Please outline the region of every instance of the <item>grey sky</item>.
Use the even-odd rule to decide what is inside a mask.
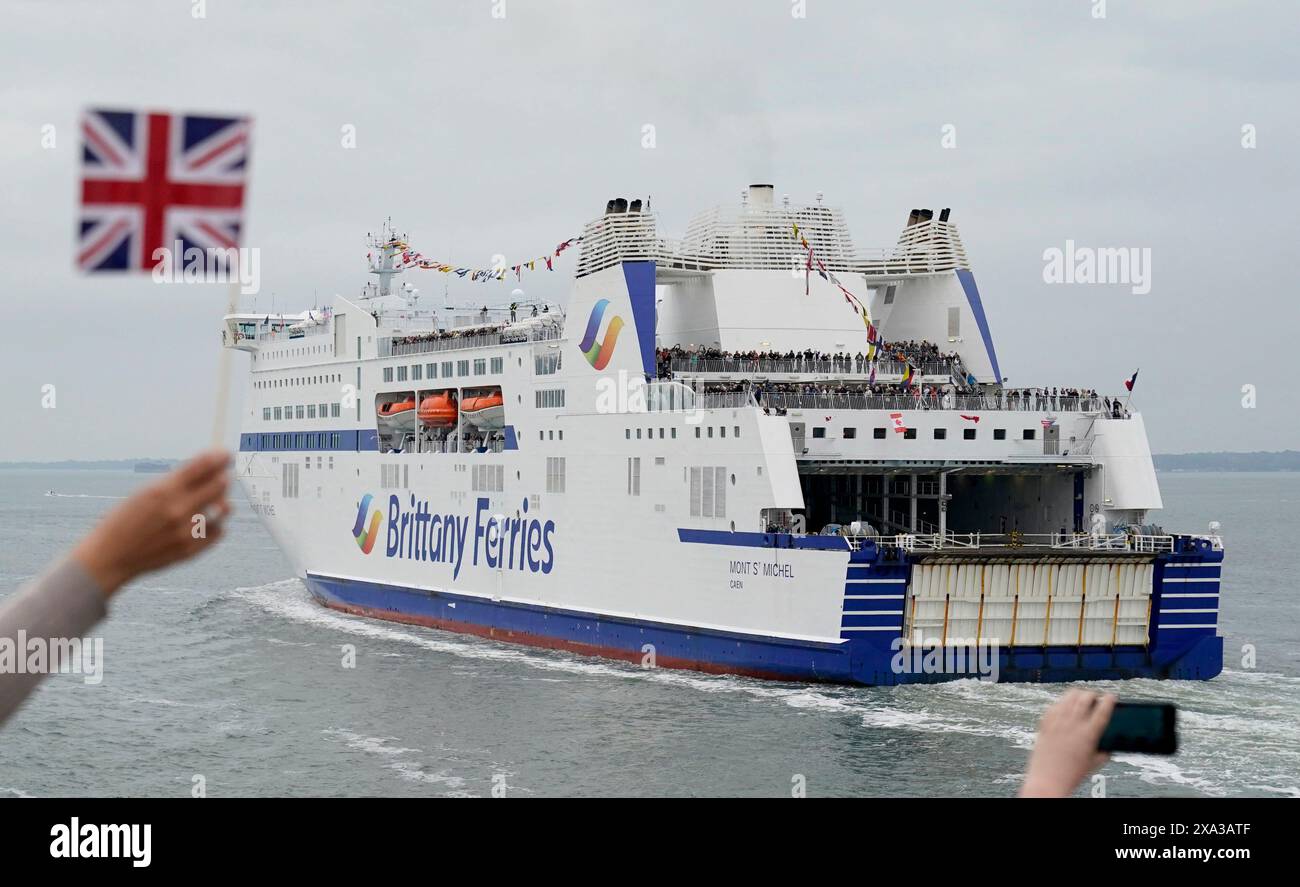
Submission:
[[[626,3],[505,0],[506,18],[492,18],[493,0],[432,3],[207,1],[205,20],[192,19],[190,2],[3,2],[0,38],[0,188],[3,192],[4,325],[0,326],[0,460],[186,455],[208,442],[224,287],[156,286],[145,277],[83,279],[71,270],[79,174],[78,113],[83,106],[245,112],[256,116],[246,243],[262,249],[262,289],[256,307],[295,310],[365,283],[363,236],[390,214],[425,254],[465,264],[489,264],[492,253],[531,258],[578,231],[613,195],[650,196],[665,232],[679,235],[695,210],[734,200],[749,181],[769,181],[798,201],[820,190],[845,210],[858,247],[891,245],[911,206],[953,207],[987,306],[1003,370],[1015,385],[1079,385],[1113,393],[1136,367],[1143,369],[1135,397],[1157,451],[1281,449],[1298,445],[1297,354],[1288,332],[1298,315],[1291,288],[1295,267],[1300,14],[1293,2],[1108,2],[1104,21],[1093,18],[1094,0],[983,3],[806,1],[807,18],[791,17],[792,0]],[[1127,286],[1046,286],[1041,253],[1069,238],[1082,245],[1152,248],[1153,291],[1134,297]],[[549,278],[534,276],[528,295],[563,296],[571,261]],[[452,297],[507,299],[511,285],[457,284]],[[424,294],[441,293],[442,274],[411,272]],[[57,384],[57,410],[41,409],[41,385]],[[1242,384],[1258,386],[1258,408],[1242,409]],[[340,147],[342,125],[357,126],[356,150]],[[1257,127],[1258,148],[1242,149],[1243,124]],[[657,148],[641,147],[642,125],[656,126]],[[41,127],[56,126],[57,147],[42,149]],[[941,147],[943,125],[956,126],[956,149]],[[237,393],[247,358],[235,355]]]

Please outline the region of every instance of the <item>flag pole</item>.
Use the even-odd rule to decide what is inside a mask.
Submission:
[[[1133,390],[1134,385],[1128,388],[1128,394],[1127,392],[1124,408],[1126,413],[1128,413]],[[1140,366],[1132,378],[1135,379],[1140,372]]]
[[[229,283],[227,309],[223,318],[223,335],[219,358],[215,411],[212,435],[212,447],[221,449],[225,442],[225,430],[229,397],[230,355],[231,349],[225,339],[226,329],[224,325],[224,316],[237,313],[240,285],[238,281]]]

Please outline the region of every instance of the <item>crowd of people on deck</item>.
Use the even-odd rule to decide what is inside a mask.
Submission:
[[[489,321],[489,307],[483,306],[479,312],[480,325],[450,329],[442,329],[416,334],[392,337],[393,346],[419,344],[433,341],[465,338],[504,331],[508,323],[504,321],[495,323]],[[539,309],[537,305],[532,305],[529,316],[535,318],[540,316],[550,318],[549,305],[544,305]],[[519,307],[518,303],[512,303],[509,308],[510,314],[510,322],[517,322]]]
[[[759,406],[783,408],[786,404],[796,405],[804,397],[835,396],[888,398],[891,406],[919,409],[989,409],[1051,412],[1060,411],[1098,411],[1115,418],[1128,418],[1128,408],[1119,397],[1100,396],[1095,390],[1070,388],[1005,389],[988,385],[978,392],[959,392],[948,386],[918,384],[834,382],[753,382],[745,380],[702,382],[695,387],[698,392],[708,395],[748,393]]]
[[[1102,397],[1095,390],[1070,387],[1007,388],[996,385],[976,385],[956,352],[944,352],[932,341],[879,342],[877,360],[895,362],[888,371],[895,374],[904,361],[920,375],[945,374],[956,380],[966,380],[957,384],[922,384],[919,379],[909,384],[847,380],[791,382],[741,380],[717,381],[702,380],[693,386],[700,393],[713,395],[747,393],[762,407],[773,403],[779,408],[784,400],[806,396],[873,396],[914,401],[914,409],[991,409],[1041,411],[1100,411],[1116,418],[1128,417],[1127,405],[1118,397]],[[771,361],[775,365],[756,368],[754,372],[871,374],[872,364],[865,353],[830,353],[815,351],[729,351],[711,347],[695,348],[674,347],[657,349],[657,376],[662,380],[674,379],[674,363],[682,373],[697,362],[716,361],[743,364],[734,370],[727,366],[717,370],[701,362],[700,371],[744,371],[743,362]]]
[[[705,361],[777,361],[793,364],[792,372],[850,372],[864,375],[870,372],[871,363],[864,352],[851,353],[845,352],[828,353],[812,350],[782,352],[769,350],[729,351],[711,347],[687,349],[679,346],[657,350],[657,368],[659,379],[673,378],[672,362]],[[891,361],[910,364],[917,370],[957,372],[964,378],[964,369],[957,352],[943,353],[935,343],[908,340],[897,342],[880,342],[877,347],[876,361]]]

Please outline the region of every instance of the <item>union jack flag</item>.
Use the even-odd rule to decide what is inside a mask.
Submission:
[[[182,249],[237,248],[240,242],[243,202],[249,156],[250,118],[220,117],[91,109],[84,113],[81,128],[83,139],[82,209],[77,257],[77,267],[86,272],[150,270],[156,265],[153,251],[180,243]],[[173,261],[180,265],[184,256],[175,256]]]

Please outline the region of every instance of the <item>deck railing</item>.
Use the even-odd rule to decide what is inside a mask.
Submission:
[[[851,409],[872,410],[887,409],[896,410],[937,409],[980,411],[994,410],[1044,412],[1090,412],[1104,409],[1102,397],[1056,397],[1043,404],[1032,398],[1013,399],[996,395],[946,394],[936,399],[923,397],[919,394],[851,394],[793,393],[764,390],[762,396],[762,406],[788,409]]]
[[[757,358],[753,359],[733,358],[707,358],[675,357],[670,359],[669,368],[676,375],[686,376],[712,374],[756,376],[775,375],[808,375],[831,376],[838,378],[870,378],[871,364],[854,356],[826,358]],[[946,361],[931,361],[913,365],[914,372],[920,375],[949,377],[960,371],[960,365]],[[901,376],[905,368],[905,362],[893,360],[880,360],[876,362],[876,377]]]
[[[854,551],[867,542],[885,546],[893,546],[911,551],[927,551],[985,549],[1019,550],[1024,549],[1107,551],[1151,553],[1173,552],[1175,538],[1171,535],[1147,535],[1127,533],[1069,533],[1031,534],[1017,533],[997,534],[976,532],[962,533],[948,531],[944,533],[916,533],[887,536],[845,536],[850,546]]]
[[[695,409],[731,409],[753,406],[776,410],[917,410],[1038,412],[1102,412],[1113,418],[1129,418],[1127,412],[1106,412],[1103,398],[1058,397],[1042,405],[1035,401],[1024,399],[1012,400],[994,395],[946,394],[934,399],[908,394],[820,394],[790,393],[763,389],[760,400],[755,402],[755,390],[748,387],[734,391],[697,391],[694,400]]]
[[[561,335],[559,327],[550,325],[532,329],[526,332],[498,329],[478,333],[446,334],[426,337],[422,335],[381,337],[378,342],[378,357],[404,356],[488,347],[500,345],[553,340],[559,339]]]

